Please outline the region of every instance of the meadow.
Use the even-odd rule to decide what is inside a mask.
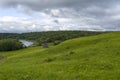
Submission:
[[[41,46],[31,47],[19,50],[13,51],[4,52],[0,52],[0,80],[120,80],[120,36],[120,32],[109,32],[111,33],[106,33],[94,36],[83,37],[67,40],[55,46],[51,46],[50,48],[42,48]]]

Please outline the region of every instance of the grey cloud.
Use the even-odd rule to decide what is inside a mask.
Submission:
[[[120,2],[119,0],[0,0],[0,4],[3,6],[8,7],[15,7],[20,6],[18,5],[24,6],[36,11],[39,11],[46,8],[46,9],[55,8],[59,8],[70,7],[75,8],[76,7],[83,8],[93,6],[105,7],[103,8],[108,7],[117,3]]]
[[[52,21],[57,24],[59,24],[59,21],[57,20]]]
[[[8,23],[5,22],[4,25],[1,21],[0,24],[1,24],[0,26],[8,27],[6,28],[3,28],[0,30],[4,31],[7,29],[14,31],[23,31],[23,32],[27,31],[31,31],[31,30],[35,31],[40,30],[38,31],[47,30],[59,30],[70,29],[74,30],[78,29],[83,30],[120,30],[120,17],[116,17],[119,16],[120,16],[120,0],[0,0],[0,6],[4,8],[10,8],[10,7],[18,9],[22,9],[22,11],[30,13],[33,12],[42,12],[48,16],[52,19],[51,22],[47,21],[49,18],[45,18],[47,23],[44,24],[40,21],[42,20],[31,22],[33,23],[17,25],[19,24],[19,20],[18,23],[14,22],[10,23],[7,25]],[[14,27],[9,28],[8,25],[14,26]],[[28,29],[27,26],[31,26],[31,29]],[[20,28],[16,29],[16,27],[17,26]],[[24,27],[21,27],[22,26]]]

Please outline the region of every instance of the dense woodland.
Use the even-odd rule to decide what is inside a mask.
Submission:
[[[52,43],[57,44],[63,41],[70,39],[79,37],[90,36],[100,34],[104,32],[99,32],[85,31],[49,31],[47,32],[35,32],[27,33],[17,34],[13,33],[15,34],[11,33],[1,33],[0,35],[0,39],[10,39],[8,38],[17,39],[21,39],[34,41],[38,43],[38,45],[40,45],[44,42]]]

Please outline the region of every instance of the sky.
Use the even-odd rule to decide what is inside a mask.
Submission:
[[[0,0],[0,33],[17,33],[32,32],[47,31],[66,30],[78,30],[97,31],[119,31],[120,29],[120,0]]]

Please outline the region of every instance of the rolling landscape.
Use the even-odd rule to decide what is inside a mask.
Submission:
[[[64,41],[59,44],[54,46],[50,46],[49,48],[43,48],[42,46],[38,46],[30,47],[15,51],[0,52],[0,80],[119,80],[120,78],[120,64],[119,66],[120,60],[120,32],[109,32],[107,33],[103,33],[98,35],[92,36],[88,36],[77,38],[71,39]]]
[[[120,0],[0,0],[0,80],[120,80]]]

